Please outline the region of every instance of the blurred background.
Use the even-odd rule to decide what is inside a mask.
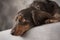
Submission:
[[[0,0],[0,31],[12,28],[14,23],[16,23],[14,21],[14,17],[17,15],[18,11],[19,11],[27,7],[29,7],[29,5],[35,0]],[[60,6],[60,0],[52,0],[58,3]]]

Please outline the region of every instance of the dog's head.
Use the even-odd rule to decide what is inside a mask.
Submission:
[[[32,21],[31,23],[29,19],[28,21],[28,16],[27,19],[22,15],[17,14],[19,15],[16,17],[16,24],[13,26],[16,26],[12,29],[11,34],[13,35],[20,36],[18,35],[23,35],[24,33],[25,32],[31,28],[32,24],[31,25]]]

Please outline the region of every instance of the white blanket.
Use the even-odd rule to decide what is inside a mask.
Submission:
[[[60,40],[60,22],[58,23],[49,24],[41,26],[40,26],[33,28],[26,33],[23,37],[17,36],[12,36],[10,33],[11,29],[4,31],[0,32],[0,40]]]

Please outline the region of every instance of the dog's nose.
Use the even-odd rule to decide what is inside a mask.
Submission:
[[[11,34],[14,35],[13,31]]]
[[[15,32],[14,31],[13,29],[11,32],[11,33],[13,36]]]

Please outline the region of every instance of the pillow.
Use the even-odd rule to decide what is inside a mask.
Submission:
[[[60,22],[56,23],[48,24],[36,27],[31,29],[25,33],[22,37],[20,36],[12,36],[10,33],[11,29],[3,31],[0,32],[0,40],[60,40]]]

